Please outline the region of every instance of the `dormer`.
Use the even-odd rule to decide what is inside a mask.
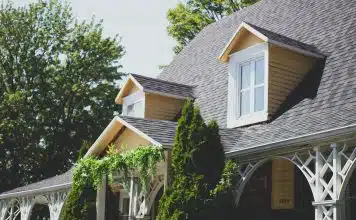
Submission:
[[[171,120],[175,119],[179,113],[186,99],[193,98],[193,87],[191,86],[169,82],[162,80],[135,74],[130,74],[120,91],[115,100],[116,104],[122,104],[122,115],[148,119]]]
[[[228,64],[228,75],[229,79],[228,88],[228,106],[227,127],[230,128],[249,125],[267,121],[270,117],[274,115],[290,93],[300,83],[303,78],[313,67],[318,59],[324,58],[324,56],[315,50],[313,46],[305,44],[250,24],[243,22],[228,43],[219,57],[220,61]]]

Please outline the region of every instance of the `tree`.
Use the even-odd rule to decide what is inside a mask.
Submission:
[[[170,173],[172,183],[164,194],[160,201],[159,208],[158,219],[163,220],[167,219],[178,220],[186,219],[187,215],[191,219],[208,219],[206,213],[207,210],[206,201],[211,199],[210,191],[218,185],[224,165],[224,154],[220,141],[219,130],[216,122],[211,122],[207,126],[201,116],[198,108],[194,108],[193,101],[188,101],[183,108],[181,117],[178,122],[177,130],[172,151],[172,163]]]
[[[247,6],[253,4],[259,0],[241,0],[243,1],[235,0],[187,0],[186,3],[180,3],[174,8],[168,10],[167,17],[169,22],[169,26],[167,27],[168,33],[171,36],[177,41],[177,45],[173,49],[176,55],[206,26],[209,24],[219,20],[234,12],[236,12]]]
[[[85,187],[81,188],[74,184],[72,184],[72,188],[68,195],[68,197],[65,202],[62,209],[60,217],[61,220],[85,220],[83,219],[90,220],[96,220],[96,191],[92,185],[89,182]],[[84,157],[85,153],[83,152],[88,149],[88,145],[84,144],[79,151],[77,161]]]
[[[104,37],[102,23],[94,20],[79,22],[75,19],[69,5],[55,0],[45,1],[40,0],[25,7],[16,8],[10,3],[2,4],[0,8],[0,176],[7,176],[0,179],[0,189],[4,190],[35,181],[66,171],[71,167],[79,149],[83,144],[94,141],[115,112],[120,111],[119,107],[114,104],[113,100],[118,91],[117,81],[121,76],[119,70],[121,66],[119,62],[124,53],[124,49],[118,37],[110,38]]]

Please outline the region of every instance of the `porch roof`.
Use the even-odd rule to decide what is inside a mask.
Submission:
[[[47,192],[65,189],[70,188],[72,184],[72,170],[70,170],[60,175],[45,179],[41,181],[37,182],[24,186],[19,187],[2,193],[0,195],[0,199],[3,199],[17,197],[32,195],[42,194]]]

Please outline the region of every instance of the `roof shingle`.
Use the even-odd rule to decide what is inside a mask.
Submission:
[[[135,74],[131,74],[142,86],[144,91],[149,92],[157,92],[180,97],[185,98],[193,98],[194,96],[194,90],[193,92],[194,87],[192,86],[170,82],[158,79]]]
[[[305,50],[322,53],[326,56],[320,73],[309,73],[309,76],[315,74],[320,76],[315,84],[303,84],[299,90],[314,90],[312,95],[300,92],[290,96],[287,104],[283,106],[283,110],[269,122],[242,128],[231,129],[234,142],[234,146],[224,149],[228,151],[251,147],[259,143],[273,142],[287,138],[294,138],[302,134],[308,134],[356,123],[356,115],[354,111],[356,107],[356,45],[354,39],[356,39],[356,1],[310,0],[263,0],[234,14],[208,26],[196,36],[159,76],[160,79],[190,85],[195,85],[195,99],[205,120],[216,119],[221,127],[227,127],[228,66],[217,59],[223,49],[243,21],[252,25],[269,37]]]

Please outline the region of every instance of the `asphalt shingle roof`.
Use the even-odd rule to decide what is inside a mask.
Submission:
[[[9,191],[4,192],[0,194],[0,197],[4,196],[7,194],[12,194],[19,193],[31,190],[40,190],[36,193],[42,193],[47,191],[51,191],[49,187],[55,186],[58,185],[63,185],[63,189],[64,188],[66,187],[65,184],[71,184],[72,182],[72,170],[70,170],[65,173],[47,179],[34,183],[24,186],[13,189]]]
[[[191,85],[195,85],[195,99],[205,120],[216,119],[221,127],[226,127],[227,122],[228,74],[228,65],[220,62],[218,57],[237,29],[243,21],[256,27],[262,32],[270,37],[296,46],[323,54],[327,57],[321,62],[320,66],[306,75],[304,81],[290,95],[282,106],[280,110],[269,122],[252,126],[230,129],[229,134],[233,136],[234,145],[225,149],[226,151],[243,149],[262,143],[279,141],[288,138],[294,138],[300,135],[313,133],[356,123],[356,78],[356,1],[346,0],[341,1],[325,0],[263,0],[234,14],[208,26],[198,34],[158,77],[164,80]]]
[[[320,56],[320,57],[324,57],[325,55],[322,54],[315,46],[301,42],[279,34],[273,32],[257,26],[253,24],[245,22],[248,24],[256,30],[261,33],[269,39],[272,40],[285,44],[289,46],[309,52],[313,53]]]
[[[120,118],[141,131],[156,141],[164,145],[172,146],[174,142],[175,133],[176,133],[177,122],[168,121],[162,120],[158,120],[146,119],[124,116],[120,116]],[[234,131],[231,129],[220,129],[220,134],[222,143],[224,148],[228,149],[234,146],[236,142],[235,138],[231,135]]]
[[[136,74],[131,74],[143,87],[144,91],[152,91],[157,92],[164,93],[177,96],[189,98],[193,98],[194,96],[194,87],[192,86],[176,83],[148,77]]]
[[[161,120],[155,120],[138,118],[126,116],[120,116],[121,120],[122,119],[139,130],[147,135],[151,138],[160,143],[164,145],[172,146],[174,141],[175,132],[177,124],[177,122]]]

